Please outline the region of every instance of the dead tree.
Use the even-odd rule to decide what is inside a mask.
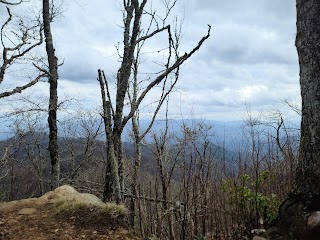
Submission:
[[[104,111],[103,117],[106,125],[107,147],[109,153],[107,161],[107,166],[104,194],[104,200],[111,200],[115,192],[115,201],[120,203],[123,199],[124,185],[124,168],[122,154],[122,145],[121,138],[124,127],[137,111],[141,103],[152,89],[167,79],[167,77],[177,69],[201,47],[205,40],[209,38],[210,34],[210,25],[207,33],[190,52],[175,56],[174,60],[170,58],[176,53],[174,50],[177,46],[174,42],[172,28],[164,19],[162,26],[158,24],[155,13],[150,13],[145,11],[147,0],[143,0],[140,4],[139,0],[125,0],[123,3],[124,28],[123,39],[123,53],[121,57],[121,65],[117,73],[115,106],[112,102],[109,90],[108,82],[102,70],[98,70],[98,78],[100,86],[105,85],[105,87],[101,87],[101,91],[105,93],[105,99],[103,99]],[[135,57],[135,53],[139,44],[152,38],[156,37],[159,33],[167,33],[168,39],[168,51],[169,59],[163,70],[155,76],[152,77],[144,88],[137,97],[135,102],[130,107],[127,114],[124,113],[125,102],[128,90]],[[151,21],[148,29],[143,30],[141,26],[145,16],[151,16]],[[154,30],[149,30],[154,26]]]
[[[46,49],[48,60],[49,69],[47,73],[49,77],[50,90],[48,115],[49,133],[49,145],[48,149],[50,154],[51,162],[51,188],[56,188],[59,186],[60,170],[58,146],[58,137],[57,120],[58,98],[57,92],[58,80],[58,60],[55,54],[55,50],[53,44],[53,40],[51,30],[52,10],[50,9],[50,5],[49,0],[43,0],[43,18],[44,32],[46,45]]]

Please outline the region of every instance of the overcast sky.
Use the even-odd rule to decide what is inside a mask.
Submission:
[[[172,14],[183,20],[182,30],[183,36],[181,46],[181,52],[190,51],[206,33],[208,28],[207,23],[212,26],[211,36],[194,56],[183,65],[177,90],[171,97],[169,107],[171,115],[187,117],[192,113],[195,117],[226,121],[243,119],[247,104],[253,112],[268,112],[280,108],[288,118],[296,117],[290,109],[283,104],[284,98],[292,103],[300,105],[299,74],[297,53],[294,45],[295,37],[295,1],[291,0],[181,0],[173,10]],[[56,20],[53,25],[55,44],[59,59],[64,60],[64,64],[60,69],[60,95],[66,93],[70,96],[75,96],[94,108],[101,104],[99,84],[96,80],[98,68],[104,69],[110,81],[116,72],[119,66],[118,58],[115,46],[122,41],[122,14],[120,10],[121,1],[87,0],[66,0],[63,9],[63,16]],[[161,36],[150,43],[147,51],[157,50],[163,40]],[[162,8],[161,1],[153,1],[152,7],[160,13]],[[45,95],[48,90],[46,85],[42,84],[35,87]],[[152,0],[148,0],[147,9],[150,9]],[[154,99],[154,95],[147,98],[151,103]]]

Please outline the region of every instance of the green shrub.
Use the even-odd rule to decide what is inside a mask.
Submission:
[[[222,190],[226,195],[226,202],[229,208],[225,211],[236,221],[238,226],[242,226],[244,228],[253,228],[262,227],[259,225],[266,225],[276,217],[277,212],[280,202],[279,197],[275,194],[265,195],[262,193],[260,191],[263,185],[267,184],[267,180],[269,179],[270,175],[268,171],[262,171],[259,175],[256,180],[251,180],[251,177],[247,174],[241,174],[236,182],[235,179],[223,179]]]

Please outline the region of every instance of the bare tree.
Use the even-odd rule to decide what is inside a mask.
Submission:
[[[58,98],[57,92],[58,82],[58,60],[55,54],[55,50],[53,44],[53,40],[51,30],[52,11],[51,11],[49,0],[43,0],[43,18],[44,32],[46,44],[46,53],[47,51],[49,69],[47,73],[49,77],[50,90],[48,115],[49,133],[49,145],[48,149],[50,153],[51,163],[51,187],[55,188],[59,186],[60,170],[58,146],[58,137],[57,120]]]
[[[69,114],[66,119],[60,119],[59,123],[60,134],[63,145],[60,150],[62,168],[67,169],[61,175],[61,180],[63,183],[74,184],[76,180],[82,177],[81,171],[88,171],[85,167],[89,162],[93,160],[96,156],[95,152],[97,148],[99,138],[101,137],[103,132],[102,127],[103,125],[101,119],[97,113],[97,115],[90,111],[84,111],[79,109],[76,114]]]
[[[108,127],[106,129],[107,139],[107,147],[110,154],[108,158],[108,164],[112,169],[107,168],[106,177],[106,184],[104,194],[104,200],[111,200],[114,191],[116,201],[119,202],[123,199],[122,193],[124,192],[124,168],[122,154],[122,145],[121,138],[123,130],[128,121],[132,118],[142,102],[150,91],[159,84],[166,80],[168,76],[176,70],[200,48],[205,40],[209,38],[211,27],[209,26],[208,32],[190,52],[187,52],[180,56],[177,49],[179,45],[174,39],[171,25],[166,23],[167,15],[164,19],[162,27],[156,19],[156,14],[145,11],[147,0],[143,0],[141,3],[137,0],[123,1],[124,30],[123,37],[123,53],[121,57],[121,65],[117,73],[115,106],[113,105],[109,90],[108,82],[104,75],[103,71],[99,70],[98,79],[100,82],[100,86],[105,85],[101,90],[106,92],[103,102],[104,106],[104,115],[105,123]],[[148,83],[138,96],[131,106],[127,114],[124,114],[125,101],[129,85],[136,52],[140,42],[146,41],[161,33],[167,33],[168,39],[168,60],[163,69],[155,76],[151,78]],[[151,20],[149,28],[144,31],[141,26],[144,16],[151,16]],[[176,2],[174,0],[172,6],[168,5],[168,9],[172,8]],[[154,30],[150,29],[155,26]],[[110,183],[114,184],[111,187]]]
[[[0,33],[1,44],[0,49],[2,53],[0,59],[0,85],[5,80],[5,76],[9,68],[16,64],[15,63],[21,62],[24,60],[28,59],[30,53],[37,47],[42,44],[43,40],[42,30],[42,24],[39,17],[36,17],[36,19],[29,19],[26,21],[22,18],[16,17],[11,13],[10,8],[6,6],[8,16],[6,20],[2,23]],[[42,72],[27,83],[23,85],[15,87],[14,89],[0,93],[0,98],[7,97],[16,93],[20,93],[24,90],[32,86],[37,83],[40,79],[46,75],[46,74]],[[11,1],[0,1],[1,4],[12,5],[19,5],[22,1],[15,2]],[[38,68],[35,64],[40,60],[34,58],[32,59],[35,70]]]
[[[161,93],[158,100],[154,99],[155,104],[157,102],[155,109],[152,115],[151,120],[145,129],[140,129],[139,118],[139,108],[136,110],[131,119],[132,125],[132,131],[135,145],[135,149],[134,164],[132,178],[131,191],[133,195],[139,203],[138,182],[138,178],[141,162],[141,149],[142,141],[150,131],[161,108],[165,101],[166,103],[166,122],[168,122],[168,106],[169,96],[177,82],[178,81],[180,68],[178,67],[174,72],[174,77],[169,78],[169,74],[163,82],[161,88]],[[139,66],[141,62],[141,51],[145,42],[145,40],[138,44],[135,53],[135,57],[133,62],[132,71],[133,75],[131,83],[127,92],[131,107],[134,107],[137,103],[137,98],[139,94],[140,89],[143,88],[142,86],[145,79],[139,79]],[[176,57],[178,54],[178,44],[181,39],[181,28],[175,28],[174,40],[176,45],[174,49]],[[131,198],[130,209],[131,213],[131,217],[130,221],[132,226],[134,225],[135,217],[135,212],[136,206],[134,198]],[[172,10],[169,6],[167,14]],[[167,61],[170,62],[170,56]]]

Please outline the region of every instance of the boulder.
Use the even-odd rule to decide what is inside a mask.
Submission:
[[[105,203],[101,201],[98,197],[92,194],[86,193],[80,193],[75,190],[72,186],[66,185],[62,185],[64,186],[59,187],[53,191],[48,192],[42,196],[38,198],[32,198],[14,201],[10,202],[6,202],[0,203],[0,211],[10,211],[17,208],[22,207],[32,207],[36,205],[40,205],[57,203],[62,204],[79,204],[89,206],[93,206],[103,208],[107,207],[108,208],[115,208],[115,211],[121,211],[126,212],[126,208],[120,204],[120,206],[112,203]]]
[[[100,207],[104,207],[107,205],[101,201],[98,197],[92,194],[86,193],[80,193],[76,191],[73,187],[68,185],[64,185],[64,186],[59,187],[53,191],[51,191],[40,197],[40,199],[45,200],[46,200],[50,203],[54,203],[63,202],[75,204],[81,204],[95,206]]]

